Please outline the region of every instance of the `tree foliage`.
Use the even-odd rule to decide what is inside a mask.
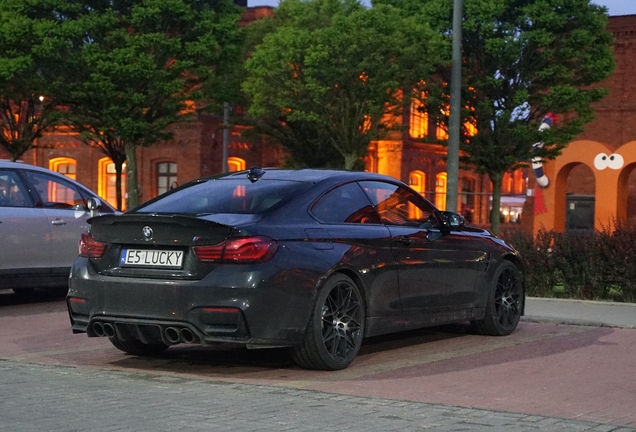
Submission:
[[[55,43],[53,36],[62,33],[66,19],[59,19],[66,16],[72,8],[63,0],[58,1],[52,0],[45,3],[23,0],[3,0],[0,4],[0,145],[8,151],[12,160],[16,160],[32,147],[35,141],[59,119],[60,113],[51,94],[56,85],[60,83],[59,75],[63,70],[59,60],[63,47]]]
[[[344,168],[353,169],[367,152],[370,141],[379,138],[392,126],[391,121],[402,104],[402,88],[410,88],[420,77],[428,75],[440,58],[442,39],[425,24],[390,6],[379,6],[368,9],[356,0],[282,0],[275,18],[266,24],[271,30],[253,50],[246,64],[248,76],[243,88],[251,98],[250,114],[254,117],[268,117],[269,127],[278,121],[282,127],[274,128],[288,137],[306,136],[300,140],[316,152],[328,144],[339,153]],[[305,156],[299,153],[307,149],[287,141],[281,142],[295,160],[301,164]]]
[[[475,123],[478,133],[474,136],[464,136],[462,161],[479,172],[488,174],[493,184],[493,208],[491,220],[493,231],[499,231],[499,205],[501,193],[501,181],[505,173],[525,165],[533,158],[554,159],[594,116],[592,103],[606,96],[606,90],[593,85],[610,76],[614,67],[611,33],[606,30],[607,10],[586,0],[465,0],[463,27],[463,79],[464,121]],[[430,21],[442,34],[451,35],[452,2],[441,0],[376,0],[374,4],[392,4]],[[543,117],[550,112],[559,114],[559,121],[550,129],[540,133],[538,129]],[[442,69],[438,74],[448,83],[450,71]],[[541,141],[545,144],[542,148],[533,148],[533,144]]]
[[[70,109],[70,121],[87,141],[101,142],[101,147],[117,162],[117,154],[123,148],[127,165],[128,208],[134,208],[139,202],[138,193],[136,147],[147,146],[172,137],[166,128],[171,124],[186,119],[186,114],[192,111],[191,102],[198,101],[202,103],[224,99],[226,78],[241,57],[240,29],[238,25],[241,11],[231,0],[139,0],[122,2],[87,1],[87,13],[78,20],[72,37],[81,37],[82,42],[78,56],[73,58],[72,76],[63,95],[64,102]]]

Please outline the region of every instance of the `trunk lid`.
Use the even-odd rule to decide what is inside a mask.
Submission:
[[[116,276],[171,279],[201,279],[218,264],[200,262],[194,254],[192,247],[220,244],[235,231],[235,227],[199,217],[180,215],[126,214],[117,216],[111,215],[95,217],[89,220],[91,236],[97,241],[109,244],[101,258],[91,258],[92,265],[101,275]]]

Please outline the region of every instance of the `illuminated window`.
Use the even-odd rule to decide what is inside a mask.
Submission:
[[[169,190],[174,188],[178,185],[177,180],[177,163],[171,162],[162,162],[157,164],[157,195],[161,195]]]
[[[412,171],[409,175],[409,184],[411,187],[413,189],[421,195],[424,195],[425,183],[425,174],[421,171]],[[419,219],[421,215],[419,209],[414,205],[409,205],[409,217],[412,219]]]
[[[411,104],[410,115],[409,133],[411,137],[416,138],[426,138],[428,134],[428,113],[422,111],[425,105],[419,100],[413,99]]]
[[[477,135],[477,128],[475,124],[474,125],[472,121],[468,121],[464,123],[465,132],[467,136],[472,137]]]
[[[110,158],[106,157],[99,160],[98,165],[99,174],[98,179],[98,194],[110,204],[115,207],[117,203],[116,198],[116,174],[115,165]],[[122,167],[121,184],[122,207],[120,210],[125,210],[126,206],[126,164],[124,163]]]
[[[421,171],[412,171],[409,175],[409,186],[417,192],[423,195],[425,190],[425,174]]]
[[[233,172],[245,170],[246,165],[245,160],[242,159],[237,157],[229,157],[227,163],[229,172]]]
[[[523,194],[524,190],[525,181],[524,178],[524,174],[522,170],[516,170],[514,174],[514,193],[517,194]]]
[[[446,208],[446,203],[447,181],[447,175],[444,171],[443,173],[439,173],[436,177],[435,194],[435,206],[440,210],[444,211]]]
[[[76,163],[75,159],[69,158],[56,158],[49,161],[49,170],[55,171],[68,177],[76,181]]]

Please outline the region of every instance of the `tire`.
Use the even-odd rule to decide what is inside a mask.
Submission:
[[[336,274],[328,279],[318,293],[316,301],[303,342],[292,349],[292,358],[301,368],[323,370],[338,370],[346,368],[353,360],[359,351],[364,334],[365,311],[364,302],[359,290],[354,282],[348,277],[342,274]]]
[[[492,282],[486,306],[484,319],[473,321],[471,323],[476,332],[481,334],[495,336],[502,336],[511,334],[515,329],[520,319],[523,305],[525,298],[522,283],[521,274],[515,265],[509,261],[503,261],[496,271],[494,281]]]
[[[161,342],[149,343],[147,344],[135,339],[123,341],[119,340],[117,337],[108,337],[113,346],[126,353],[139,356],[155,356],[160,354],[166,350],[169,346]]]

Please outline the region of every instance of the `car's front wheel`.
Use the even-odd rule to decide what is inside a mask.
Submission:
[[[111,337],[108,337],[113,346],[124,352],[134,355],[141,356],[155,356],[165,351],[169,346],[161,342],[145,343],[135,339],[127,340],[121,340],[115,336]]]
[[[484,319],[470,322],[478,333],[487,335],[498,336],[508,335],[514,331],[520,319],[524,300],[524,293],[522,283],[521,274],[515,265],[509,261],[503,261],[498,268],[491,286],[487,301]]]
[[[345,369],[353,360],[360,348],[364,333],[365,309],[363,299],[355,283],[348,277],[342,274],[335,274],[327,280],[318,294],[303,343],[293,348],[292,358],[300,366],[308,369],[331,370]]]

